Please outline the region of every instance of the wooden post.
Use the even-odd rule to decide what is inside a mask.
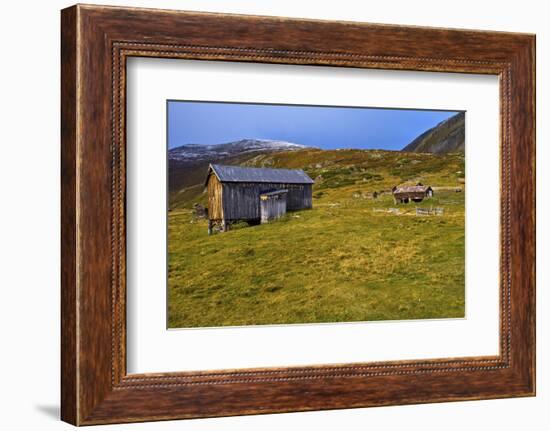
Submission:
[[[212,221],[210,218],[208,221],[208,235],[211,235],[212,233]]]
[[[228,228],[227,223],[225,219],[223,219],[221,223],[222,228],[222,232],[227,232]]]

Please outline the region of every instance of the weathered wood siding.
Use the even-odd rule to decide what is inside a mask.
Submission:
[[[283,188],[288,189],[287,202],[287,210],[292,211],[297,210],[308,209],[312,208],[312,184],[285,184]]]
[[[288,189],[286,208],[287,211],[291,211],[312,208],[312,186],[308,184],[261,183],[222,183],[223,191],[222,197],[223,207],[223,215],[226,220],[260,220],[260,205],[259,194],[279,189]]]
[[[223,183],[223,210],[226,220],[254,220],[260,218],[259,200],[260,188],[258,183]]]
[[[287,202],[286,198],[287,192],[271,196],[260,196],[260,209],[261,223],[266,223],[270,221],[278,219],[286,214]]]
[[[208,197],[208,215],[210,220],[223,220],[222,190],[222,185],[218,179],[214,174],[211,174],[208,179],[207,187]]]

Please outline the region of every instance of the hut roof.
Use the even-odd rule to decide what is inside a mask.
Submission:
[[[399,186],[394,190],[394,194],[397,193],[424,193],[428,191],[432,187],[421,185],[417,185],[415,186]]]
[[[209,174],[211,170],[221,182],[249,182],[272,183],[301,184],[313,184],[314,182],[302,169],[281,169],[259,168],[254,168],[246,167],[211,164],[209,166]]]

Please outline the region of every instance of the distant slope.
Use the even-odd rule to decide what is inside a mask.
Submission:
[[[434,127],[421,134],[401,150],[405,152],[430,153],[442,154],[447,153],[461,152],[464,153],[465,149],[465,113],[462,112],[440,123]]]
[[[411,153],[407,154],[399,151],[365,150],[352,149],[346,150],[323,150],[312,148],[307,148],[297,151],[284,151],[247,154],[224,159],[223,164],[270,168],[303,169],[314,181],[314,197],[319,194],[328,195],[350,194],[357,191],[368,193],[384,191],[389,192],[394,185],[405,183],[415,183],[420,182],[437,187],[455,187],[464,180],[464,155],[460,153],[444,154],[439,155],[422,153],[417,154]],[[187,171],[187,181],[195,182],[184,188],[170,193],[170,209],[190,208],[196,202],[207,205],[204,184],[206,169],[197,171]],[[351,187],[352,191],[347,190]]]

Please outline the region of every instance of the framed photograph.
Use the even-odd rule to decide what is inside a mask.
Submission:
[[[62,155],[62,420],[82,425],[528,396],[535,395],[535,35],[81,5],[62,10]]]

